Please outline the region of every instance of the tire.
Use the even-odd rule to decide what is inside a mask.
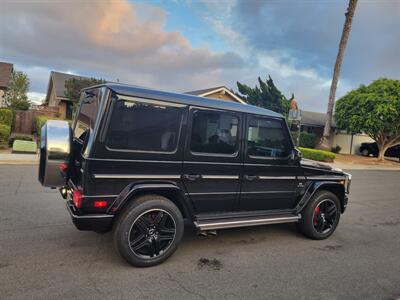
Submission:
[[[363,149],[361,152],[362,156],[364,156],[368,157],[370,154],[368,149]]]
[[[307,237],[316,240],[320,240],[328,238],[335,230],[339,222],[341,210],[340,202],[336,195],[328,191],[318,191],[312,198],[303,210],[301,219],[297,225],[300,232]],[[335,209],[335,213],[333,217],[332,213],[332,209]]]
[[[114,228],[114,246],[119,255],[135,267],[148,267],[160,264],[167,259],[176,251],[177,247],[183,236],[184,230],[184,224],[182,214],[176,205],[167,198],[157,195],[144,195],[132,200],[132,203],[126,207],[116,221],[116,225]]]

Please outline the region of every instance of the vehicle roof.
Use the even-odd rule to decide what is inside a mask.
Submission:
[[[87,88],[85,89],[90,89],[104,86],[121,95],[138,97],[176,103],[184,104],[194,106],[242,112],[253,114],[262,115],[280,118],[284,116],[280,114],[267,109],[262,108],[247,104],[230,101],[214,99],[192,95],[156,90],[137,86],[115,83],[107,83]]]

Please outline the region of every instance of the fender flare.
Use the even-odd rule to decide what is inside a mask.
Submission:
[[[321,190],[325,189],[329,191],[333,189],[337,189],[341,192],[334,194],[338,197],[342,207],[341,208],[343,213],[344,209],[345,189],[343,185],[342,186],[339,182],[331,181],[321,181],[319,182],[315,182],[310,184],[302,196],[295,208],[296,213],[300,213],[303,209],[309,202],[316,193],[320,190]]]
[[[169,182],[159,182],[155,183],[134,182],[135,183],[128,184],[117,197],[109,208],[108,207],[107,213],[118,214],[127,202],[131,201],[136,195],[148,191],[150,195],[151,193],[158,194],[172,193],[179,196],[171,200],[181,209],[183,214],[189,217],[193,218],[194,214],[189,200],[185,195],[181,188],[173,183]]]

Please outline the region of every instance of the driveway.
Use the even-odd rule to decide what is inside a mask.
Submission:
[[[101,235],[90,232],[80,232],[73,226],[64,207],[64,203],[57,191],[42,188],[37,181],[36,166],[21,166],[1,165],[0,171],[0,294],[2,299],[86,298],[107,299],[117,298],[136,299],[363,299],[396,299],[400,294],[400,171],[352,171],[354,177],[348,211],[343,216],[335,234],[326,241],[311,241],[298,234],[293,224],[266,226],[219,231],[216,237],[201,238],[193,234],[189,227],[177,252],[165,263],[156,267],[144,269],[132,268],[113,252],[111,233]]]

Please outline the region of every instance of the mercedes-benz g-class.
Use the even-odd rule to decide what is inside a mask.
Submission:
[[[160,263],[173,254],[182,238],[184,230],[184,219],[189,220],[199,232],[204,232],[236,227],[293,222],[304,235],[313,239],[325,239],[334,232],[347,205],[351,175],[324,165],[301,159],[301,154],[294,146],[284,117],[277,113],[250,105],[118,84],[104,84],[83,90],[72,128],[65,121],[48,121],[41,130],[39,179],[43,186],[59,188],[74,223],[78,229],[104,232],[112,229],[117,252],[133,266],[152,266]]]

